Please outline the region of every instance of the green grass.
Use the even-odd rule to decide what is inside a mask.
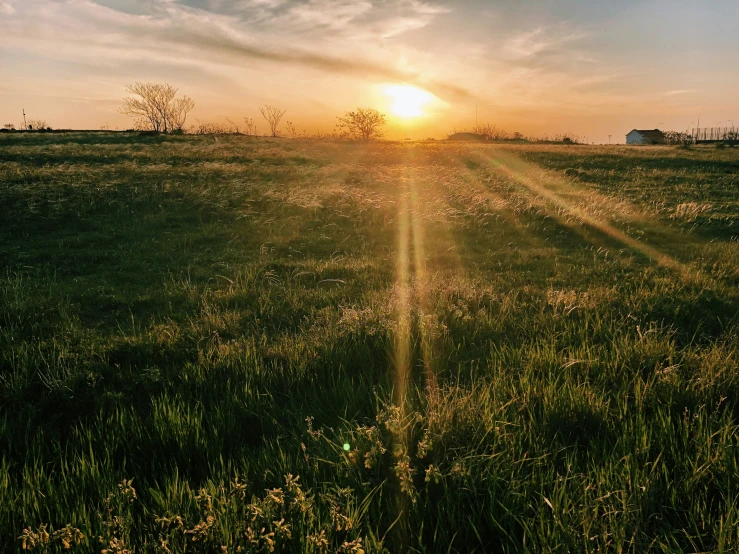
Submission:
[[[160,137],[114,134],[0,135],[0,549],[11,552],[36,541],[36,550],[94,552],[254,552],[593,552],[736,552],[739,540],[739,151],[703,149],[326,142],[199,137]]]

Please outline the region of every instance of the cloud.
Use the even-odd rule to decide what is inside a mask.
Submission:
[[[347,27],[373,10],[373,4],[368,1],[339,0],[335,1],[321,0],[309,0],[308,2],[295,4],[283,18],[283,21],[292,20],[293,25],[314,29],[319,28],[333,30],[342,30]]]
[[[564,60],[581,62],[596,61],[577,47],[578,43],[589,35],[584,31],[571,29],[564,25],[551,27],[541,27],[517,32],[508,38],[503,45],[503,51],[507,60],[518,65],[534,66],[547,64],[554,60]]]
[[[11,15],[15,14],[16,11],[14,7],[9,2],[5,1],[0,1],[0,14],[5,15]]]
[[[397,35],[410,29],[420,28],[431,18],[444,11],[424,2],[403,0],[393,4],[416,14],[415,18],[399,22],[390,3],[314,0],[306,3],[275,0],[248,0],[229,4],[230,12],[218,13],[197,5],[185,5],[169,0],[151,2],[149,13],[130,13],[114,8],[111,0],[97,0],[71,0],[51,5],[29,0],[23,24],[7,26],[7,36],[18,44],[43,49],[56,42],[66,49],[75,49],[78,56],[95,54],[109,63],[114,56],[128,60],[137,55],[165,59],[185,58],[198,66],[227,65],[242,67],[249,62],[273,63],[331,73],[364,77],[375,80],[409,82],[428,89],[436,95],[449,99],[470,98],[472,93],[459,86],[424,77],[420,70],[398,66],[399,58],[390,46],[378,47],[375,42],[384,34]],[[335,29],[335,33],[317,32],[321,29]],[[209,5],[218,7],[223,3],[211,0]],[[252,24],[255,16],[262,25]]]
[[[664,96],[669,96],[682,95],[695,93],[700,92],[700,89],[679,89],[677,90],[671,90],[664,93]]]

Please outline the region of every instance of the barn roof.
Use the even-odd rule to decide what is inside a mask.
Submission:
[[[632,132],[638,132],[642,137],[646,138],[655,139],[664,138],[664,133],[658,129],[648,130],[643,130],[633,129],[629,134]]]

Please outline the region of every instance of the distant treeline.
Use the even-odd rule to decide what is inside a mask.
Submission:
[[[587,144],[583,137],[570,133],[559,133],[552,135],[525,135],[519,132],[510,132],[504,129],[498,128],[495,124],[485,123],[473,126],[470,130],[464,129],[460,131],[456,130],[449,134],[447,138],[454,138],[455,136],[466,136],[470,139],[476,137],[480,140],[495,141],[529,142],[542,143],[579,144]]]

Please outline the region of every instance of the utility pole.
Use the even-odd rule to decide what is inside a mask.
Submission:
[[[611,136],[613,136],[609,134],[608,136],[609,140],[609,146],[611,143]]]
[[[26,118],[25,109],[23,109],[24,125],[24,130],[26,130],[28,129],[26,121]]]
[[[476,123],[475,127],[477,132],[478,122],[478,105],[476,105]]]

